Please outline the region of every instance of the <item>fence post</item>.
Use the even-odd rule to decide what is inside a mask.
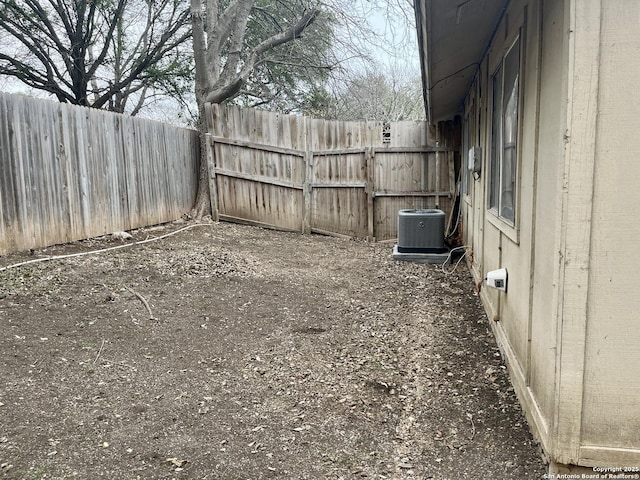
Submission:
[[[308,144],[304,157],[305,167],[305,176],[303,193],[304,197],[303,227],[303,234],[307,234],[311,233],[311,219],[312,197],[312,191],[313,187],[312,183],[313,177],[313,153],[310,149]]]
[[[303,221],[302,230],[303,234],[310,234],[312,226],[312,211],[313,169],[313,163],[314,157],[312,149],[311,130],[309,119],[305,116],[302,119],[302,133],[301,137],[304,139],[304,159],[305,169],[303,189]]]
[[[211,134],[207,133],[206,136],[206,157],[208,166],[209,180],[209,187],[212,217],[212,221],[219,222],[219,214],[217,192],[215,157],[215,142]]]
[[[452,200],[447,224],[445,233],[453,235],[453,232],[450,231],[451,227],[454,222],[453,219],[455,210],[456,200],[456,196],[457,184],[455,176],[455,161],[454,152],[447,152],[448,165],[449,169],[449,187],[450,197]],[[460,204],[458,208],[459,210],[463,207]]]
[[[374,219],[374,206],[375,184],[375,149],[372,147],[367,147],[365,151],[366,173],[367,213],[368,211],[368,235],[367,240],[370,242],[375,242]]]

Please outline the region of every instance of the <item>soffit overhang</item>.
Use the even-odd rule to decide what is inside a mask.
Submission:
[[[433,123],[450,119],[460,112],[465,97],[471,85],[507,5],[509,0],[414,0],[415,8],[423,83],[423,90],[428,120]]]

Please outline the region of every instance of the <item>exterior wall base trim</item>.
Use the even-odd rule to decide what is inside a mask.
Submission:
[[[498,346],[507,366],[511,382],[522,408],[534,438],[540,442],[543,452],[547,459],[553,458],[552,445],[549,426],[545,419],[532,391],[527,384],[524,370],[517,358],[499,321],[490,321],[493,317],[494,313],[490,303],[485,293],[481,291],[480,296],[483,306],[489,318],[490,325]],[[473,268],[470,269],[476,283],[482,280],[477,274]]]
[[[640,474],[640,449],[634,449],[590,445],[586,446],[581,446],[579,451],[580,459],[580,464],[592,466],[611,467],[624,468],[626,466],[634,469],[627,472],[606,472],[609,473],[623,473]]]

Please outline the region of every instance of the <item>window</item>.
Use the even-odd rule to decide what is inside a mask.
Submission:
[[[464,195],[470,195],[469,182],[469,177],[470,173],[468,169],[469,153],[470,144],[469,137],[469,129],[470,131],[469,122],[469,115],[467,115],[464,122],[463,135],[463,147],[462,178],[462,191]]]
[[[518,108],[520,60],[520,39],[518,38],[508,51],[492,77],[491,136],[489,190],[488,204],[490,209],[497,212],[498,216],[515,225],[517,166]]]

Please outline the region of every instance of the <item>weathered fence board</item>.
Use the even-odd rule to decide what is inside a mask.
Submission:
[[[15,95],[0,94],[0,254],[71,241],[173,220],[192,209],[196,191],[199,155],[198,132],[143,119]]]
[[[218,109],[209,110],[211,125],[211,138],[215,168],[217,202],[220,218],[231,220],[241,219],[264,225],[274,226],[290,230],[301,230],[304,218],[304,196],[305,168],[304,153],[299,150],[304,143],[296,117],[255,110],[228,109],[221,118],[217,116],[221,113]],[[272,143],[264,145],[264,137],[273,139]]]
[[[206,107],[210,133],[209,144],[210,184],[220,218],[297,231],[314,231],[342,236],[386,240],[397,236],[397,212],[403,208],[440,208],[448,212],[451,208],[455,177],[453,149],[436,146],[425,122],[399,122],[393,123],[328,121],[247,109],[211,105]],[[80,239],[172,220],[192,209],[197,187],[199,155],[198,132],[141,119],[25,97],[0,94],[0,254]]]
[[[312,231],[351,237],[385,240],[397,237],[397,213],[402,208],[440,208],[449,213],[455,186],[449,171],[453,168],[453,155],[449,149],[436,146],[426,122],[397,122],[385,125],[379,122],[351,122],[320,120],[228,106],[208,105],[206,109],[210,135],[209,144],[213,161],[217,204],[221,218],[305,232]]]

